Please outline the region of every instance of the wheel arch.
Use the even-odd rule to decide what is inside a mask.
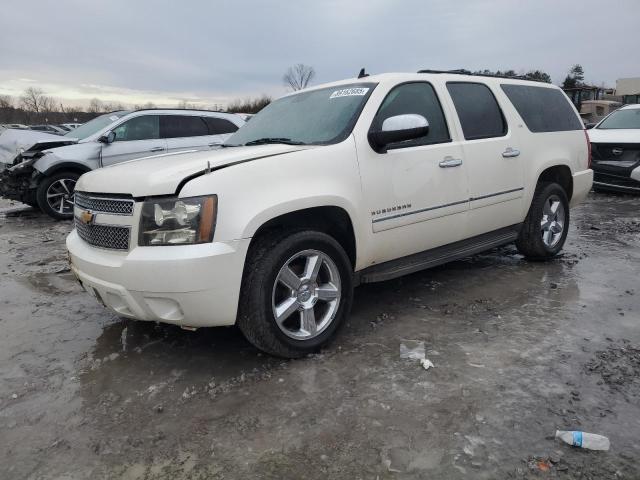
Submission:
[[[566,164],[559,164],[545,168],[538,176],[536,186],[543,182],[551,182],[558,183],[564,190],[569,201],[571,200],[573,193],[573,178],[571,170]]]
[[[81,175],[92,170],[85,165],[79,163],[73,162],[60,162],[62,163],[57,163],[41,173],[41,174],[46,176],[50,176],[66,171],[77,173]]]
[[[273,216],[267,219],[263,219],[259,226],[251,233],[252,243],[264,233],[279,229],[292,228],[306,228],[318,230],[331,236],[342,246],[350,260],[352,267],[355,267],[357,256],[357,244],[353,221],[346,209],[340,206],[332,205],[320,205],[293,210]]]

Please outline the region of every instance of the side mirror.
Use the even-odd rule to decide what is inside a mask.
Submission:
[[[427,135],[429,128],[429,124],[426,118],[418,114],[403,114],[390,117],[384,120],[379,131],[370,131],[368,135],[369,142],[374,150],[380,153],[385,152],[388,145],[393,143],[416,139]]]
[[[102,136],[98,138],[98,141],[102,143],[109,144],[114,142],[116,135],[114,131],[109,131],[106,135],[102,135]]]
[[[586,123],[585,126],[586,129],[591,129],[598,123]]]

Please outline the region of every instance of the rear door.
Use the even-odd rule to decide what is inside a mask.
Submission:
[[[524,187],[522,159],[519,140],[511,126],[509,125],[492,89],[486,84],[481,82],[449,81],[446,86],[458,116],[461,134],[464,139],[463,147],[469,182],[469,221],[467,235],[471,237],[515,224],[521,221],[522,203]]]
[[[159,115],[139,115],[124,122],[112,130],[116,134],[114,142],[107,144],[103,144],[101,154],[102,166],[105,166],[133,159],[160,154],[166,151],[167,148],[165,139],[160,138],[159,129]]]
[[[160,118],[160,134],[162,138],[166,139],[167,143],[168,152],[172,153],[184,151],[203,150],[208,150],[215,141],[209,134],[208,128],[203,118],[196,115],[162,115]]]

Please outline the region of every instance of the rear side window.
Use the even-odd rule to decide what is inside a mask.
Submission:
[[[215,135],[233,133],[237,131],[239,127],[235,125],[235,124],[228,120],[214,117],[203,117],[208,129],[210,135]]]
[[[583,127],[568,99],[562,91],[551,88],[524,85],[502,84],[501,87],[520,115],[531,132],[550,132],[559,131],[582,130]]]
[[[202,118],[198,116],[176,115],[162,115],[160,121],[160,130],[161,138],[168,138],[191,137],[208,135],[208,129]]]
[[[456,109],[461,125],[465,139],[470,140],[504,136],[507,132],[507,126],[501,110],[491,90],[485,85],[480,83],[460,82],[448,82],[447,87]]]
[[[433,87],[429,83],[423,82],[401,84],[391,90],[381,105],[372,123],[372,130],[380,130],[384,121],[390,117],[405,114],[418,114],[426,118],[429,124],[429,131],[424,137],[391,145],[387,148],[402,148],[446,142],[450,141],[449,132],[441,106]]]

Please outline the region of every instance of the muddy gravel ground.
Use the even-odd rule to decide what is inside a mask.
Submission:
[[[63,241],[71,226],[6,202],[0,206],[0,381],[0,479],[83,479],[88,478],[165,479],[187,478],[200,479],[361,479],[640,478],[640,198],[593,193],[585,204],[572,211],[572,226],[564,253],[549,263],[528,263],[510,246],[397,280],[358,287],[352,314],[336,340],[323,352],[298,361],[284,361],[263,355],[247,344],[236,328],[202,329],[192,333],[170,326],[123,320],[106,311],[76,284],[67,266]],[[555,429],[577,429],[607,435],[611,440],[610,452],[583,451],[553,440]],[[436,367],[425,371],[416,360],[400,359],[400,345],[413,346],[424,341],[426,354]]]

